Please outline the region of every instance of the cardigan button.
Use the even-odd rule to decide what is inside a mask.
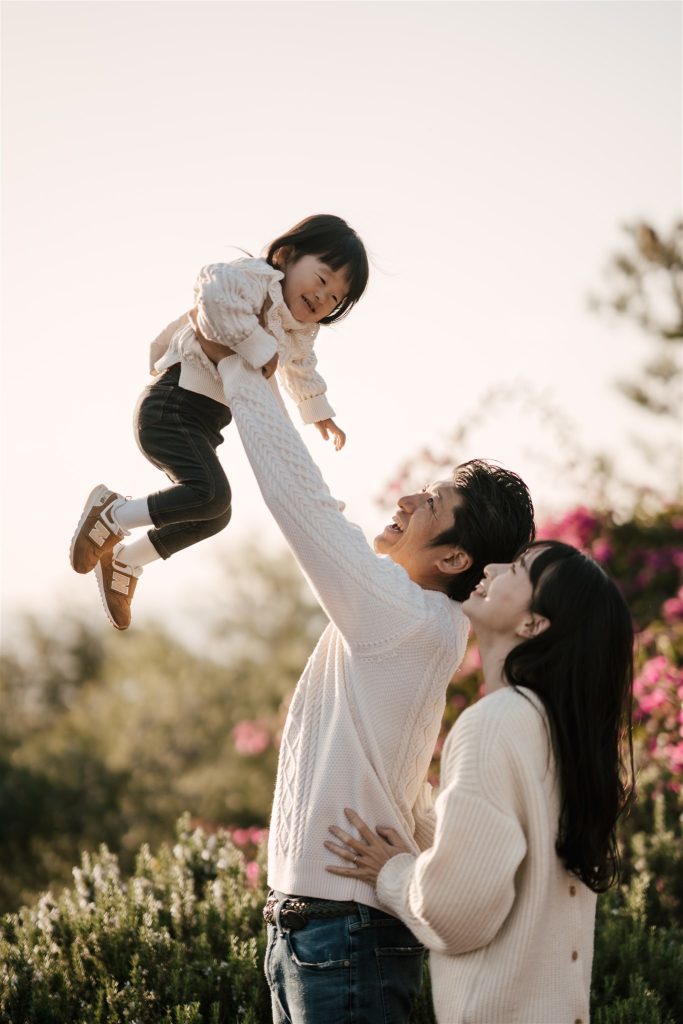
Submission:
[[[570,885],[569,889],[569,893],[572,897],[576,895],[576,886],[574,885]]]
[[[578,953],[575,949],[573,952],[572,950],[571,958],[574,962],[575,961],[578,959]]]

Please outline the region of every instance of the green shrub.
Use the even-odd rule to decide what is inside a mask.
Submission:
[[[683,973],[683,929],[658,927],[648,921],[648,908],[653,879],[647,871],[626,887],[614,890],[599,898],[597,919],[591,995],[593,1024],[679,1024],[683,1019],[683,989],[680,984]]]
[[[248,861],[226,832],[212,833],[191,829],[187,815],[178,822],[176,843],[153,856],[147,847],[140,849],[133,877],[122,881],[117,858],[103,846],[95,856],[84,854],[80,868],[74,871],[75,885],[56,899],[45,893],[33,907],[4,917],[0,923],[0,1020],[12,1024],[230,1024],[271,1024],[270,999],[262,968],[266,937],[261,915],[265,892],[256,886],[265,855],[263,841],[255,861]],[[646,869],[628,885],[599,898],[593,975],[592,1010],[594,1024],[675,1024],[683,1020],[683,929],[654,926],[650,920],[654,875]],[[411,1024],[434,1024],[428,972]]]
[[[266,937],[261,916],[262,894],[249,883],[245,858],[224,832],[208,835],[200,830],[190,831],[187,816],[179,821],[177,842],[173,847],[163,846],[156,857],[144,846],[138,856],[135,873],[127,882],[121,879],[117,858],[102,846],[97,856],[83,855],[81,867],[74,871],[75,885],[56,899],[48,892],[33,907],[2,918],[0,941],[0,1020],[16,1024],[125,1024],[259,1024],[270,1019],[270,1002],[261,971]]]

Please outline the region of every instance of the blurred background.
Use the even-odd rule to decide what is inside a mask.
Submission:
[[[268,820],[279,736],[291,691],[324,623],[260,499],[233,426],[220,452],[234,492],[234,519],[223,535],[147,569],[136,591],[132,629],[117,635],[104,619],[94,579],[70,571],[67,549],[85,497],[98,481],[137,498],[165,483],[135,448],[130,422],[137,396],[147,382],[149,341],[188,306],[199,266],[260,251],[273,237],[307,214],[334,211],[362,235],[373,258],[369,291],[347,320],[320,333],[316,351],[348,446],[337,454],[310,428],[300,428],[331,488],[370,539],[388,519],[396,499],[472,456],[496,459],[520,473],[532,488],[542,530],[589,549],[624,585],[639,626],[641,758],[651,795],[678,815],[683,759],[681,732],[681,345],[683,322],[681,198],[681,6],[666,2],[554,3],[36,3],[3,5],[2,714],[0,725],[0,909],[12,909],[49,884],[66,883],[81,851],[106,841],[129,870],[139,844],[167,838],[184,809],[208,828],[230,825],[244,842]],[[475,651],[450,695],[448,724],[478,689]]]

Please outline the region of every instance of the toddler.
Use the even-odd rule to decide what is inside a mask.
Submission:
[[[232,350],[269,378],[277,370],[278,377],[297,405],[305,423],[314,423],[325,439],[331,435],[338,451],[345,443],[345,435],[332,418],[335,414],[326,397],[326,384],[316,370],[314,344],[320,324],[330,324],[344,317],[361,297],[368,281],[368,260],[362,240],[340,217],[318,214],[305,219],[270,244],[264,259],[246,258],[202,268],[195,284],[193,309],[168,325],[151,345],[150,370],[157,379],[144,390],[135,409],[135,436],[142,453],[171,479],[173,486],[142,498],[128,499],[100,484],[89,494],[71,544],[70,563],[77,573],[95,571],[104,608],[112,624],[119,630],[129,628],[133,593],[144,566],[216,534],[228,524],[231,516],[231,488],[215,451],[231,418],[218,371],[203,353],[195,332]],[[139,540],[124,542],[133,528],[152,526]]]

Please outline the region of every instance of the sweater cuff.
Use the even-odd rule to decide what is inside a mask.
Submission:
[[[395,916],[404,920],[408,914],[408,904],[407,891],[411,881],[417,857],[409,853],[401,853],[388,860],[379,873],[376,884],[376,891],[379,902]]]
[[[253,368],[258,369],[270,360],[277,350],[276,340],[258,324],[254,332],[238,343],[234,344],[235,351],[249,363]]]
[[[305,424],[310,424],[334,417],[335,412],[328,401],[325,394],[320,394],[304,400],[298,404],[298,409]]]

